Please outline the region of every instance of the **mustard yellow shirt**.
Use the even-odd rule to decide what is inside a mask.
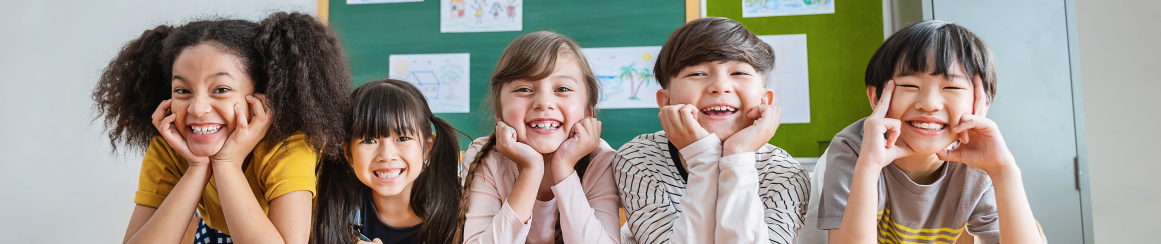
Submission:
[[[269,203],[274,199],[285,194],[298,191],[308,191],[315,195],[317,178],[314,172],[319,156],[309,147],[304,134],[298,133],[272,147],[266,147],[261,143],[255,148],[243,171],[254,195],[265,213],[269,215]],[[155,135],[145,154],[141,169],[138,190],[136,191],[134,203],[155,208],[159,207],[181,178],[188,169],[188,164],[185,158],[172,149],[162,137]],[[211,176],[197,209],[207,225],[224,233],[229,234],[213,176]]]

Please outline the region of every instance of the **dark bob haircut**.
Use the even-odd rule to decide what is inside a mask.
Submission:
[[[764,76],[773,69],[775,62],[775,56],[772,48],[752,33],[740,23],[730,19],[717,17],[706,17],[697,19],[683,25],[674,31],[662,47],[654,67],[654,74],[662,88],[667,88],[671,79],[677,76],[682,69],[706,62],[715,61],[723,62],[730,61],[738,61],[748,63]]]
[[[936,20],[930,20],[913,24],[898,31],[885,41],[872,56],[865,73],[865,86],[876,87],[876,97],[881,96],[885,83],[897,76],[905,76],[924,73],[949,77],[949,69],[955,65],[962,65],[962,69],[969,81],[976,75],[979,75],[989,103],[994,99],[996,88],[996,69],[994,65],[994,57],[983,40],[964,27],[948,22]]]

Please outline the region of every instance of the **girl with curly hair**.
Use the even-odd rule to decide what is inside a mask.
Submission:
[[[196,210],[201,219],[195,238],[196,243],[264,242],[281,243],[306,243],[309,238],[313,200],[317,180],[315,169],[319,160],[340,157],[352,81],[343,48],[333,32],[308,14],[278,12],[259,22],[225,19],[193,21],[179,26],[157,26],[128,43],[105,69],[92,96],[96,103],[97,116],[102,118],[115,153],[120,147],[144,153],[134,210],[124,239],[125,243],[179,243]]]

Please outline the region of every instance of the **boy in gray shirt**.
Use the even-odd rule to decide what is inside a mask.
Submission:
[[[996,124],[984,116],[995,92],[996,77],[991,54],[981,39],[963,27],[943,21],[925,21],[906,27],[890,37],[873,55],[866,72],[867,93],[873,108],[873,114],[851,125],[835,136],[828,149],[818,210],[817,227],[826,231],[829,241],[835,243],[953,243],[966,232],[988,243],[1042,243],[1025,193],[1019,169]]]

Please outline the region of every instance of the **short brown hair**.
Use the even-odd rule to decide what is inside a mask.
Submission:
[[[997,71],[994,65],[994,57],[984,41],[966,28],[949,22],[934,20],[930,20],[913,24],[898,31],[885,41],[872,56],[865,73],[865,86],[876,88],[876,97],[880,97],[885,84],[896,76],[906,76],[924,72],[934,75],[943,75],[947,78],[950,67],[959,62],[968,80],[972,79],[979,74],[989,105],[995,96]]]
[[[673,32],[662,48],[654,67],[654,74],[662,88],[668,88],[669,82],[672,78],[676,77],[681,70],[687,67],[710,61],[741,61],[749,64],[764,76],[774,67],[775,56],[772,48],[752,33],[740,23],[730,19],[717,17],[707,17],[697,19],[683,25]]]

